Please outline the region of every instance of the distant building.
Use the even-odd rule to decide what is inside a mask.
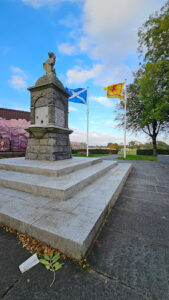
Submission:
[[[11,152],[25,152],[26,150],[27,143],[28,139],[28,133],[24,129],[30,125],[30,112],[23,111],[10,109],[2,108],[0,108],[0,151]]]
[[[6,120],[14,119],[18,120],[19,119],[25,119],[26,121],[30,121],[30,112],[18,110],[4,108],[0,108],[0,118],[2,118]]]
[[[73,149],[86,149],[86,143],[78,142],[70,142],[72,150]]]

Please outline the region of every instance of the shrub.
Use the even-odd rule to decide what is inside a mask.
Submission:
[[[153,150],[151,149],[138,149],[137,151],[137,155],[153,155]],[[157,149],[157,154],[169,155],[169,150],[163,149]]]
[[[118,152],[118,150],[105,149],[101,149],[97,148],[99,149],[89,149],[89,154],[117,154]],[[72,154],[77,154],[81,152],[86,153],[86,149],[72,149]]]

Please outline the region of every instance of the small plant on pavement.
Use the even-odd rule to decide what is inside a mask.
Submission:
[[[63,264],[60,264],[58,261],[60,257],[60,253],[58,253],[55,255],[53,255],[53,251],[51,251],[49,257],[48,255],[44,253],[44,254],[40,260],[39,260],[44,266],[45,264],[46,269],[52,271],[54,273],[54,277],[52,283],[51,282],[50,286],[51,288],[55,280],[55,272],[60,269],[61,269]]]

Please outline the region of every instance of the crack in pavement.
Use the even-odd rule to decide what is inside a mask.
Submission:
[[[8,293],[8,292],[12,291],[11,290],[15,285],[16,284],[20,281],[21,281],[22,275],[21,277],[15,280],[8,288],[2,295],[0,298],[1,299],[3,299]]]
[[[124,283],[126,282],[121,281],[118,279],[114,277],[112,277],[107,274],[100,271],[96,270],[92,268],[93,269],[90,269],[91,274],[92,272],[104,278],[106,278],[114,282],[118,283],[126,288],[131,289],[131,290],[136,292],[139,295],[143,297],[147,300],[149,299],[150,300],[159,300],[153,296],[149,293],[145,291],[144,292],[141,290],[129,285],[129,284]]]

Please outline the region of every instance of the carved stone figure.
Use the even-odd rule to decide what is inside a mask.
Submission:
[[[49,57],[46,61],[46,62],[43,63],[43,67],[46,72],[46,74],[55,73],[54,64],[55,66],[56,57],[54,53],[52,52],[48,52]]]

